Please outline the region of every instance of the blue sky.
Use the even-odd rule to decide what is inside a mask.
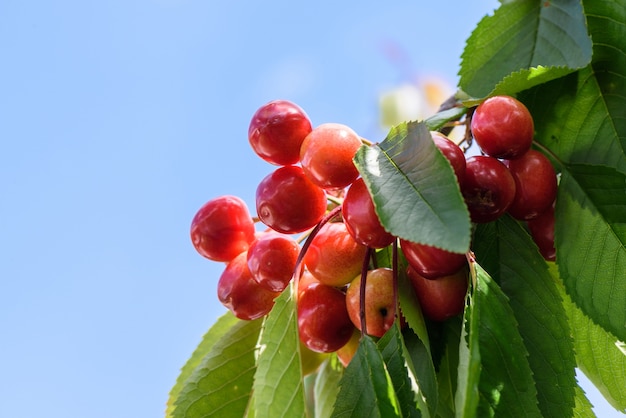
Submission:
[[[0,402],[3,416],[15,418],[45,417],[162,417],[167,395],[181,367],[209,326],[226,310],[218,303],[215,290],[222,265],[201,258],[192,247],[188,236],[190,220],[204,201],[222,194],[238,194],[253,207],[256,184],[273,168],[255,156],[247,144],[247,127],[254,110],[269,100],[281,98],[295,101],[305,109],[314,123],[343,122],[364,136],[376,139],[384,134],[378,123],[378,94],[395,86],[435,75],[454,85],[464,41],[480,18],[498,6],[497,0],[425,2],[421,1],[359,2],[357,6],[327,0],[296,5],[289,1],[251,2],[176,0],[43,1],[7,0],[0,2],[0,49],[4,63],[0,67],[0,331]]]

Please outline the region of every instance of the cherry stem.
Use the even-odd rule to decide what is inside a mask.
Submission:
[[[321,228],[341,212],[342,206],[337,206],[327,213],[310,232],[303,245],[298,255],[294,269],[293,276],[295,282],[296,288],[296,295],[297,293],[297,281],[299,278],[301,270],[301,265],[305,255],[313,240]]]
[[[560,171],[562,171],[565,166],[565,162],[564,164],[553,151],[548,148],[544,145],[539,143],[540,142],[533,141],[533,145],[537,147],[539,149],[545,154],[546,154],[552,159],[559,165]]]
[[[398,248],[398,241],[397,239],[393,241],[392,254],[392,270],[393,290],[393,294],[395,310],[395,318],[398,319],[400,315],[399,303],[398,284],[399,269]]]
[[[363,261],[361,272],[361,276],[359,300],[359,310],[361,329],[361,334],[363,337],[366,333],[366,322],[365,303],[366,285],[367,275],[369,268],[370,260],[373,251],[371,247],[367,247],[367,249]]]

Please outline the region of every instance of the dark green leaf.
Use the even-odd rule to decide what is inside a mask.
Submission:
[[[332,356],[323,363],[317,375],[314,389],[315,409],[315,418],[328,418],[332,415],[333,409],[339,390],[339,384],[344,370],[336,356]]]
[[[575,165],[567,167],[562,176],[557,200],[555,234],[559,272],[568,293],[576,304],[594,321],[621,340],[626,342],[626,248],[626,175],[607,167]]]
[[[188,378],[192,375],[205,356],[208,355],[215,344],[233,325],[239,321],[229,310],[224,315],[219,318],[216,322],[203,337],[201,342],[183,367],[177,380],[170,392],[166,410],[165,418],[171,418],[173,413],[175,403]]]
[[[412,367],[408,367],[405,357],[409,355],[402,341],[402,337],[397,320],[393,325],[378,342],[378,346],[386,365],[398,399],[402,417],[408,418],[418,417],[422,416],[418,408],[418,398],[417,387],[413,387],[413,381],[409,374],[409,370],[415,379],[414,371]],[[428,356],[427,352],[423,349],[423,354]]]
[[[373,340],[368,336],[364,336],[361,340],[358,350],[346,369],[340,383],[340,391],[335,404],[332,417],[336,418],[345,417],[361,418],[365,417],[382,418],[400,417],[401,413],[391,380],[384,363],[382,356]]]
[[[472,262],[472,269],[475,269],[475,278],[469,306],[466,310],[464,332],[461,338],[460,362],[457,395],[456,411],[464,416],[473,416],[474,406],[477,402],[476,416],[484,417],[504,414],[511,417],[540,417],[541,413],[537,404],[537,394],[527,356],[527,352],[519,332],[517,323],[507,297],[500,288],[478,264]],[[478,384],[476,388],[476,375],[478,375]]]
[[[238,321],[218,340],[185,382],[174,405],[173,418],[205,418],[209,417],[224,418],[229,417],[238,418],[245,416],[251,396],[255,369],[255,355],[262,319],[251,321]]]
[[[536,140],[551,150],[564,163],[587,163],[597,165],[608,165],[626,174],[626,118],[624,114],[626,107],[626,83],[624,75],[626,71],[626,0],[604,1],[591,0],[583,2],[589,29],[593,42],[593,58],[591,64],[577,73],[534,88],[520,95],[520,99],[528,106],[534,118],[536,131]]]
[[[455,417],[455,395],[457,384],[457,374],[459,362],[459,350],[461,326],[462,323],[460,318],[456,317],[448,320],[443,324],[444,338],[445,342],[443,354],[438,366],[437,376],[438,388],[438,395],[437,416],[443,418],[450,418]]]
[[[478,25],[468,40],[462,56],[460,87],[469,95],[480,98],[496,92],[500,94],[512,94],[562,76],[577,69],[585,67],[591,60],[592,52],[591,41],[588,35],[582,6],[579,1],[563,0],[538,1],[513,1],[504,4],[491,16],[485,17]]]
[[[276,299],[274,307],[266,318],[261,333],[259,345],[259,352],[254,384],[255,404],[256,415],[260,417],[303,417],[305,413],[305,400],[300,359],[300,349],[297,328],[295,304],[292,297],[293,283]]]
[[[576,363],[570,329],[562,299],[545,262],[527,232],[513,219],[507,216],[492,223],[479,225],[475,234],[474,247],[477,259],[483,267],[489,271],[508,298],[519,326],[519,330],[529,354],[528,361],[533,372],[538,395],[539,406],[544,417],[572,417],[574,405],[576,381],[575,376]]]
[[[453,171],[449,163],[434,144],[427,126],[422,123],[409,122],[393,128],[385,140],[380,145],[364,146],[355,155],[355,162],[371,194],[381,222],[390,233],[401,238],[442,248],[452,252],[462,253],[468,251],[470,240],[470,224],[469,215]]]
[[[563,285],[560,281],[556,266],[552,266],[551,273],[564,301],[566,310],[573,333],[574,341],[574,349],[579,368],[603,395],[611,405],[626,414],[626,353],[620,347],[620,343],[615,336],[598,326],[577,307],[565,292]]]
[[[405,355],[409,369],[417,381],[417,385],[419,390],[418,399],[419,408],[424,412],[422,416],[435,416],[438,402],[438,384],[434,366],[429,348],[424,343],[411,328],[403,330],[405,351]]]

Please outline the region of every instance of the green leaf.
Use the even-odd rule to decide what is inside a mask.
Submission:
[[[251,396],[255,369],[255,354],[262,320],[258,319],[253,321],[239,321],[232,325],[212,347],[185,382],[174,405],[173,418],[201,418],[214,417],[224,418],[229,417],[238,418],[245,416]]]
[[[468,293],[465,309],[463,315],[463,324],[459,341],[459,352],[458,359],[457,376],[456,380],[457,384],[454,400],[454,407],[457,418],[472,418],[476,416],[479,400],[479,385],[482,372],[481,355],[479,333],[480,310],[481,304],[476,302],[477,294],[477,290],[473,286],[473,291]],[[476,283],[477,279],[476,268],[471,268],[472,283]]]
[[[575,389],[576,385],[574,348],[566,313],[561,296],[548,270],[547,265],[527,232],[508,215],[495,222],[479,225],[474,238],[476,258],[482,266],[490,272],[508,298],[516,319],[519,325],[519,330],[529,354],[528,361],[533,372],[542,416],[558,418],[572,416],[575,400]]]
[[[208,355],[215,344],[233,325],[239,321],[229,310],[224,315],[219,318],[216,322],[203,337],[200,343],[182,368],[175,384],[171,390],[169,396],[167,403],[165,417],[170,418],[173,416],[174,405],[187,380],[198,367],[205,356]]]
[[[536,131],[536,140],[548,148],[564,163],[585,163],[597,165],[608,165],[626,174],[626,118],[623,113],[626,108],[626,89],[624,77],[626,73],[626,1],[600,1],[592,0],[584,2],[589,30],[593,40],[593,58],[591,63],[579,72],[537,87],[523,93],[519,97],[528,107],[533,115]]]
[[[332,414],[334,405],[339,393],[339,384],[344,370],[336,356],[332,356],[322,364],[317,375],[314,389],[315,407],[315,418],[329,418]]]
[[[445,321],[443,329],[445,342],[443,355],[439,364],[437,373],[438,395],[437,416],[443,418],[453,418],[455,415],[455,395],[457,384],[457,374],[459,362],[459,348],[462,324],[460,319],[455,317]]]
[[[429,348],[410,328],[403,330],[404,349],[405,355],[409,369],[417,382],[419,408],[423,413],[423,417],[435,416],[438,402],[438,384],[435,369]]]
[[[540,417],[541,413],[537,404],[537,394],[527,356],[527,351],[518,330],[518,325],[508,299],[500,288],[478,264],[472,263],[471,269],[475,271],[474,287],[465,314],[465,324],[461,338],[459,376],[458,380],[456,412],[458,416],[473,416],[474,410],[476,416],[485,417],[503,414],[513,417]]]
[[[378,342],[378,347],[381,352],[384,361],[386,365],[398,399],[401,412],[401,416],[406,418],[421,417],[422,415],[419,410],[417,400],[419,396],[417,392],[417,386],[411,378],[408,370],[415,380],[414,370],[408,366],[406,357],[407,353],[402,340],[402,336],[398,322],[397,320],[392,327],[388,330]],[[429,355],[424,349],[423,354]]]
[[[486,17],[481,20],[469,38],[462,56],[459,85],[465,92],[474,97],[484,97],[496,91],[500,94],[512,94],[556,78],[585,66],[590,62],[592,54],[592,44],[587,32],[585,17],[580,1],[562,0],[510,1],[504,4],[491,16]]]
[[[376,211],[385,229],[397,237],[442,248],[452,252],[462,253],[468,251],[470,240],[470,225],[469,215],[453,171],[449,163],[434,144],[427,126],[422,123],[409,122],[392,128],[386,139],[378,145],[366,146],[361,147],[355,157],[355,162],[372,196]]]
[[[359,418],[363,417],[382,418],[400,417],[401,415],[391,379],[385,366],[382,356],[371,337],[366,335],[362,337],[358,350],[346,369],[340,383],[340,391],[336,401],[332,417],[350,417]]]
[[[468,109],[465,107],[454,107],[449,109],[441,111],[430,117],[424,120],[424,122],[428,127],[429,129],[434,131],[439,129],[449,122],[459,120],[462,116],[466,114]]]
[[[585,393],[581,387],[578,384],[575,389],[575,407],[573,417],[576,418],[597,418],[593,411],[592,406]]]
[[[560,281],[556,266],[552,266],[551,272],[558,289],[562,296],[573,334],[576,357],[579,368],[596,387],[609,403],[621,412],[626,413],[626,355],[620,347],[621,342],[613,335],[597,325],[576,306],[566,293],[563,285]]]
[[[264,322],[259,342],[259,352],[254,383],[255,405],[256,415],[260,417],[303,417],[305,413],[305,400],[300,357],[300,349],[297,331],[296,310],[292,294],[293,283],[291,283],[275,301],[274,306]]]
[[[560,183],[555,216],[555,239],[559,272],[568,293],[572,299],[591,319],[621,340],[626,342],[626,259],[626,176],[609,167],[573,165],[563,171]]]

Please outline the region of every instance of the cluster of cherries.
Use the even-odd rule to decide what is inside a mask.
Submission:
[[[252,217],[246,203],[236,196],[220,196],[209,201],[199,209],[191,224],[191,239],[198,252],[208,259],[227,263],[217,285],[218,299],[240,319],[251,320],[268,314],[277,296],[295,279],[298,329],[302,348],[317,353],[336,353],[345,366],[356,350],[361,332],[380,338],[402,314],[397,311],[397,287],[393,269],[375,266],[375,250],[397,245],[408,263],[406,272],[425,316],[434,321],[442,321],[462,312],[468,284],[467,256],[397,238],[386,231],[380,222],[368,190],[353,162],[356,152],[366,141],[345,124],[327,123],[314,127],[305,112],[293,102],[278,100],[263,105],[253,116],[248,131],[249,142],[256,154],[278,168],[260,181],[256,190],[256,219]],[[524,105],[509,96],[497,96],[487,100],[476,108],[471,121],[472,134],[485,155],[467,158],[458,145],[440,133],[432,132],[432,139],[453,168],[473,222],[491,222],[506,212],[526,222],[545,258],[553,257],[553,204],[556,191],[556,176],[549,160],[540,153],[530,149],[533,133],[533,120]],[[265,227],[258,232],[254,221],[260,221]]]

